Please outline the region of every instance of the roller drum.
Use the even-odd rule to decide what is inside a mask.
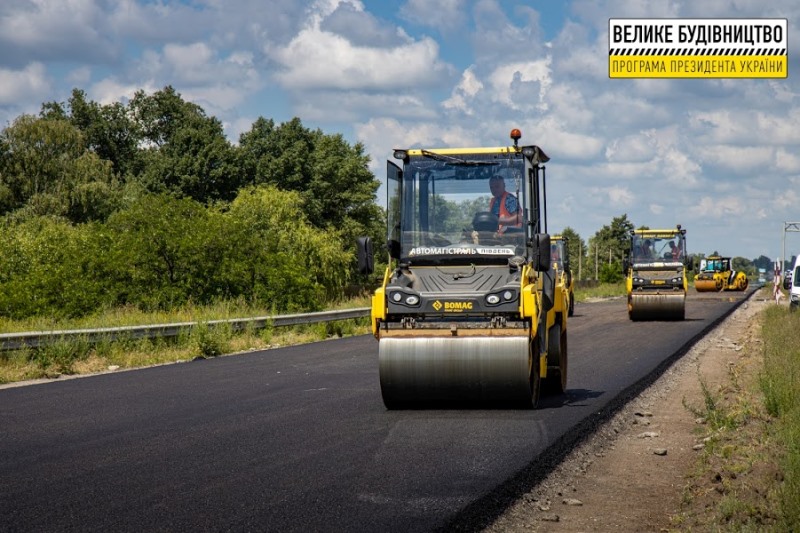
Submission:
[[[722,288],[722,283],[719,278],[705,279],[698,279],[696,278],[694,282],[695,288],[697,292],[719,292]]]
[[[685,317],[685,296],[683,293],[679,294],[648,294],[632,294],[629,300],[629,317],[633,320],[683,320]]]
[[[530,406],[532,397],[531,374],[531,360],[529,352],[529,338],[520,336],[507,337],[438,337],[416,338],[384,338],[379,341],[379,370],[382,395],[385,404],[389,409],[427,404],[488,404],[499,403],[518,404]]]

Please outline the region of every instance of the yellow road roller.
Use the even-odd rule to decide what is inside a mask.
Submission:
[[[701,260],[698,274],[695,277],[694,284],[697,292],[741,291],[747,290],[749,282],[747,276],[744,272],[733,270],[732,265],[731,258],[714,255]]]
[[[567,303],[566,307],[568,316],[573,316],[574,312],[574,280],[570,264],[568,245],[568,238],[558,234],[551,236],[551,268],[554,272],[556,279],[556,289],[564,292]],[[558,306],[558,297],[555,302]]]
[[[685,304],[688,287],[687,272],[690,263],[686,251],[686,229],[678,225],[672,229],[645,229],[631,230],[629,254],[622,265],[625,271],[628,313],[631,320],[683,320],[685,316]]]
[[[519,145],[520,130],[511,130],[512,146],[465,148],[398,149],[392,154],[397,162],[387,161],[388,265],[381,284],[371,299],[371,329],[378,342],[378,363],[382,400],[388,409],[430,406],[500,405],[535,408],[542,387],[563,392],[567,378],[567,312],[556,313],[556,280],[550,268],[550,238],[546,229],[545,165],[549,158],[538,145]],[[372,267],[370,239],[362,236],[358,241],[359,271],[369,273]]]

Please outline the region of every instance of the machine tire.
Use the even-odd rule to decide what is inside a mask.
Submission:
[[[561,324],[555,324],[550,330],[548,351],[548,376],[545,381],[545,389],[548,394],[561,394],[566,390],[568,357],[567,352],[567,336],[566,331],[562,331]],[[557,361],[549,358],[551,353],[557,354]]]
[[[530,372],[530,388],[531,394],[530,401],[525,403],[525,407],[532,409],[536,408],[539,400],[542,383],[539,368],[539,360],[538,339],[534,339],[530,344],[531,367]]]
[[[571,317],[574,315],[574,294],[570,291],[569,295],[568,316]]]

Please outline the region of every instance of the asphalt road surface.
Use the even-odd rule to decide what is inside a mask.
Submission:
[[[386,411],[380,396],[375,338],[364,336],[192,362],[0,390],[0,530],[5,531],[281,531],[389,531],[480,530],[517,498],[531,488],[578,442],[654,378],[751,293],[690,293],[685,322],[629,322],[624,299],[577,305],[568,327],[569,377],[566,395],[543,397],[538,410],[432,410]]]

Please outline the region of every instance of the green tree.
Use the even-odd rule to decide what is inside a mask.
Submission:
[[[74,222],[103,219],[114,209],[120,198],[120,190],[111,170],[111,164],[85,148],[85,140],[81,132],[67,120],[55,118],[45,119],[23,114],[0,134],[0,206],[3,210],[0,214],[16,211],[15,217],[19,219],[42,215],[67,217]]]
[[[20,223],[3,222],[0,231],[0,315],[18,319],[34,316],[67,317],[81,316],[113,302],[100,277],[95,276],[94,263],[105,255],[96,246],[97,242],[94,237],[94,225],[74,226],[63,220],[38,216]]]
[[[42,120],[30,115],[21,115],[7,128],[3,130],[0,145],[2,152],[0,167],[4,183],[11,191],[17,207],[23,204],[36,194],[53,193],[65,189],[65,166],[79,157],[84,151],[84,140],[80,132],[66,120]]]
[[[599,272],[599,281],[605,283],[617,283],[623,281],[624,279],[621,262],[617,261],[612,261],[612,262],[601,265]]]
[[[342,233],[345,242],[352,243],[357,235],[369,235],[382,242],[385,231],[385,215],[375,202],[375,195],[381,183],[368,169],[369,159],[360,143],[350,146],[340,134],[328,135],[319,130],[310,130],[304,127],[298,117],[275,127],[274,121],[261,118],[255,121],[251,129],[239,137],[239,156],[246,182],[253,185],[270,184],[284,190],[298,192],[303,202],[305,215],[310,223],[321,229],[335,228]]]
[[[733,269],[739,271],[743,271],[750,277],[756,276],[757,268],[749,259],[742,257],[737,256],[732,258],[731,263]]]
[[[578,279],[583,279],[579,276],[585,274],[586,256],[586,245],[578,233],[567,225],[560,234],[567,239],[567,244],[570,261],[570,265],[574,276]]]
[[[132,304],[148,309],[169,308],[189,302],[208,303],[218,297],[222,298],[234,296],[218,279],[218,271],[235,243],[226,238],[220,220],[222,215],[189,198],[178,198],[165,194],[142,195],[128,207],[113,214],[107,223],[108,253],[106,275],[113,280],[117,303]]]
[[[281,190],[274,186],[267,185],[243,189],[231,205],[229,210],[231,238],[237,242],[236,252],[240,257],[230,264],[238,270],[232,272],[232,277],[247,283],[246,291],[253,300],[276,310],[311,310],[320,308],[323,302],[341,295],[343,287],[349,280],[349,266],[353,259],[352,253],[346,250],[341,233],[333,229],[321,231],[309,224],[302,209],[303,201],[299,193]]]
[[[769,272],[774,268],[773,260],[766,256],[762,255],[752,261],[753,265],[756,269],[762,268]]]
[[[603,264],[612,264],[616,262],[620,263],[629,250],[630,236],[630,231],[635,228],[634,224],[627,219],[627,213],[618,217],[614,217],[610,225],[606,225],[596,232],[594,236],[590,238],[588,247],[589,261],[594,267],[596,272],[599,271],[599,266]]]
[[[137,123],[132,120],[129,112],[121,102],[103,105],[87,99],[84,91],[74,88],[67,105],[55,102],[44,103],[39,115],[43,118],[69,121],[82,132],[86,140],[86,147],[100,158],[110,162],[116,176],[123,177],[137,171],[138,146],[143,137]]]
[[[147,189],[153,192],[167,192],[181,196],[186,196],[205,203],[221,200],[231,201],[242,183],[235,151],[226,138],[220,121],[213,117],[208,117],[199,105],[185,101],[170,85],[150,95],[138,90],[129,103],[130,113],[147,146],[140,153],[142,160],[142,172],[138,177]]]

